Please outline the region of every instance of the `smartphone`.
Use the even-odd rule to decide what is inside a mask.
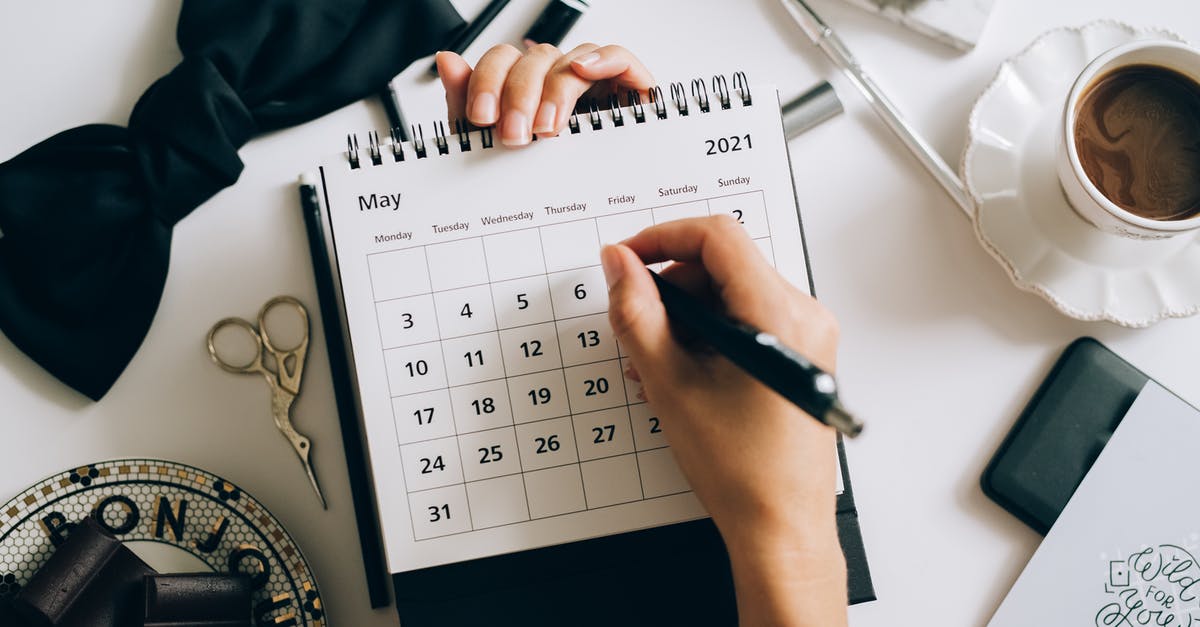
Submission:
[[[1043,536],[1051,527],[1149,378],[1095,339],[1083,336],[1068,346],[1025,408],[989,463],[981,478],[982,491],[991,499]]]

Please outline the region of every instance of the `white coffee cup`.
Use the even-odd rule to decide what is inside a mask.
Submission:
[[[1150,240],[1168,238],[1200,228],[1200,215],[1180,220],[1155,220],[1137,215],[1122,208],[1107,198],[1092,182],[1081,165],[1075,140],[1075,128],[1080,101],[1090,91],[1097,79],[1118,68],[1135,65],[1152,65],[1167,68],[1200,83],[1200,51],[1178,42],[1164,39],[1149,39],[1131,42],[1114,48],[1102,54],[1085,67],[1076,80],[1067,98],[1057,141],[1058,146],[1056,163],[1059,180],[1069,202],[1082,218],[1103,231],[1134,239]]]

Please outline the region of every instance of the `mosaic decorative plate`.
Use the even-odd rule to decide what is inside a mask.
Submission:
[[[146,459],[128,459],[102,462],[62,472],[32,486],[0,507],[0,598],[14,595],[51,556],[55,544],[64,540],[69,526],[89,516],[144,557],[139,547],[150,547],[153,553],[179,553],[198,568],[221,572],[241,572],[250,576],[254,586],[254,623],[279,627],[325,627],[327,623],[317,583],[303,555],[289,534],[262,504],[230,482],[205,471],[178,463]]]

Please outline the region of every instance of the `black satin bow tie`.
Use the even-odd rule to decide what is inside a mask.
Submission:
[[[139,348],[156,312],[167,273],[172,227],[219,190],[235,183],[243,167],[236,151],[256,134],[307,121],[374,93],[413,60],[434,51],[462,21],[448,0],[185,0],[176,32],[185,59],[146,91],[132,111],[128,127],[89,125],[64,131],[34,146],[0,166],[0,329],[12,342],[60,380],[96,401],[106,393]]]

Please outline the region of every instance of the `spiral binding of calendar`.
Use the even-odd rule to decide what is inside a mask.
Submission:
[[[701,113],[709,113],[712,109],[709,86],[717,104],[723,111],[734,107],[734,92],[743,107],[752,106],[752,97],[746,73],[739,71],[732,75],[732,88],[724,75],[714,75],[709,82],[699,78],[691,80],[689,98],[686,86],[679,82],[670,82],[667,93],[658,85],[648,90],[649,108],[658,120],[669,119],[672,108],[678,117],[687,117],[697,110]],[[644,124],[649,118],[639,92],[627,91],[623,107],[619,93],[608,96],[607,111],[600,108],[600,102],[594,98],[580,99],[568,121],[567,129],[572,135],[582,133],[585,125],[595,131],[604,130],[606,117],[610,127],[626,126],[627,109],[633,124]],[[495,146],[492,126],[473,129],[465,120],[455,119],[451,133],[446,122],[438,120],[432,124],[432,146],[427,145],[423,124],[412,124],[411,155],[418,160],[451,153],[451,143],[456,141],[460,152],[469,152],[475,147],[471,135],[477,132],[479,149],[489,149]],[[386,161],[385,154],[390,153],[392,162],[402,162],[409,158],[398,126],[389,130],[387,141],[381,141],[378,131],[370,131],[367,136],[367,165],[380,166]],[[350,169],[358,169],[363,166],[358,135],[353,133],[346,136],[346,156]],[[670,104],[664,94],[670,94]]]

